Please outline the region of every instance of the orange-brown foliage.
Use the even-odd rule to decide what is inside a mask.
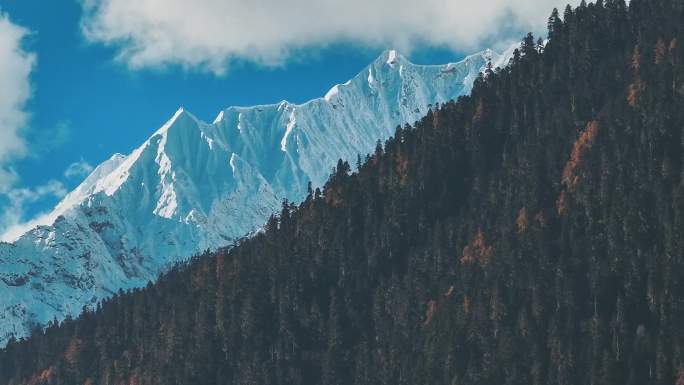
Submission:
[[[428,303],[426,313],[426,320],[424,323],[425,326],[429,325],[432,320],[437,309],[437,302],[434,300],[430,300]]]
[[[639,79],[634,82],[630,84],[628,88],[627,103],[632,107],[636,107],[638,103],[640,94],[642,93],[645,87],[642,81]]]
[[[522,234],[527,230],[529,223],[527,211],[525,207],[524,207],[519,210],[516,221],[516,223],[518,234]]]
[[[655,64],[658,65],[663,63],[665,58],[665,55],[667,51],[667,48],[664,41],[663,42],[662,38],[657,41],[654,54],[655,54]]]
[[[558,215],[562,215],[566,212],[567,208],[567,202],[566,193],[565,191],[561,191],[560,195],[556,203],[556,207]]]
[[[50,367],[44,370],[39,374],[32,376],[26,384],[30,385],[51,384],[54,383],[56,373],[56,369],[54,366],[50,366]]]
[[[460,260],[461,264],[469,263],[477,260],[481,265],[485,265],[488,263],[491,256],[493,252],[493,248],[485,243],[484,234],[479,228],[473,240],[470,245],[466,245],[463,250],[462,256]]]
[[[484,240],[484,235],[482,231],[478,230],[476,237],[473,244],[478,252],[478,256],[480,260],[488,260],[492,253],[492,247],[487,245]]]
[[[83,343],[81,339],[76,338],[72,338],[65,352],[65,358],[69,365],[74,366],[78,365],[78,358],[81,351]]]
[[[590,121],[587,125],[586,129],[582,132],[574,144],[570,159],[566,163],[562,175],[562,184],[569,189],[573,189],[579,181],[579,177],[577,174],[577,170],[586,155],[595,141],[598,131],[598,121]]]
[[[465,314],[469,314],[470,306],[470,300],[466,293],[463,296],[463,309]]]
[[[463,264],[470,263],[474,261],[474,258],[469,245],[466,245],[463,250],[462,255],[460,259],[460,263]]]
[[[396,167],[396,171],[399,177],[400,185],[405,186],[408,180],[409,159],[405,152],[401,152],[398,157]]]

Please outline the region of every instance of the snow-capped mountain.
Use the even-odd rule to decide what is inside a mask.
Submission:
[[[415,65],[392,50],[384,53],[350,81],[333,87],[325,96],[302,104],[281,103],[250,107],[231,107],[219,113],[213,123],[204,123],[182,108],[146,141],[127,156],[117,154],[101,164],[54,209],[47,224],[29,231],[13,243],[0,243],[0,346],[4,346],[10,335],[25,336],[31,326],[78,314],[84,306],[90,306],[118,291],[145,285],[171,264],[187,258],[202,250],[225,246],[262,225],[270,214],[278,210],[283,198],[296,202],[305,196],[309,180],[315,186],[323,184],[339,158],[352,161],[372,151],[377,140],[389,138],[398,124],[411,123],[423,116],[432,104],[447,101],[469,92],[474,81],[490,59],[496,66],[507,62],[507,56],[487,50],[468,57],[461,62],[443,65]]]

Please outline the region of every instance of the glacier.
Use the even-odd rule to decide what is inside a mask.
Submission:
[[[4,346],[12,336],[19,338],[27,336],[31,328],[79,314],[84,307],[90,308],[118,291],[144,286],[173,264],[185,260],[203,250],[223,247],[256,230],[280,207],[282,200],[299,201],[306,195],[308,182],[317,187],[325,182],[338,159],[352,160],[373,151],[377,140],[385,140],[393,134],[397,125],[412,123],[426,114],[430,107],[468,93],[474,81],[490,61],[495,66],[505,66],[512,53],[511,49],[502,55],[486,49],[459,62],[442,65],[416,65],[392,49],[386,51],[348,82],[336,85],[323,97],[299,105],[286,102],[248,107],[230,107],[220,112],[212,123],[205,123],[181,108],[145,142],[128,155],[116,154],[101,164],[76,188],[65,197],[46,218],[47,222],[27,232],[11,243],[0,243],[0,344]]]

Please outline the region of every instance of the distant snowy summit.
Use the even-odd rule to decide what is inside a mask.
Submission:
[[[11,244],[0,243],[0,346],[4,346],[11,335],[26,337],[30,326],[77,315],[84,306],[90,306],[118,291],[142,286],[154,279],[166,268],[202,250],[222,247],[255,230],[279,208],[282,200],[299,201],[305,196],[309,180],[315,186],[322,186],[338,159],[354,160],[372,151],[378,139],[385,140],[393,134],[397,125],[414,122],[426,114],[431,105],[448,101],[469,92],[474,81],[490,61],[496,66],[507,64],[510,53],[501,55],[488,50],[469,56],[460,62],[443,65],[415,65],[393,50],[388,50],[350,81],[332,87],[325,96],[302,104],[281,103],[249,107],[232,107],[220,112],[212,124],[200,121],[182,108],[144,143],[127,156],[117,154],[101,164],[46,217],[46,223],[28,232]]]

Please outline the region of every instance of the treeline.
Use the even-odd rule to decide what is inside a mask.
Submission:
[[[298,206],[286,202],[278,216],[271,217],[264,230],[229,250],[203,255],[171,270],[148,288],[114,296],[95,311],[36,332],[29,340],[11,342],[0,354],[0,384],[426,384],[482,385],[497,384],[653,384],[684,385],[684,5],[678,0],[601,0],[551,14],[547,44],[527,36],[507,68],[490,70],[476,82],[472,95],[436,108],[413,127],[398,128],[395,136],[366,158],[357,173],[340,161],[322,191],[315,190]]]

